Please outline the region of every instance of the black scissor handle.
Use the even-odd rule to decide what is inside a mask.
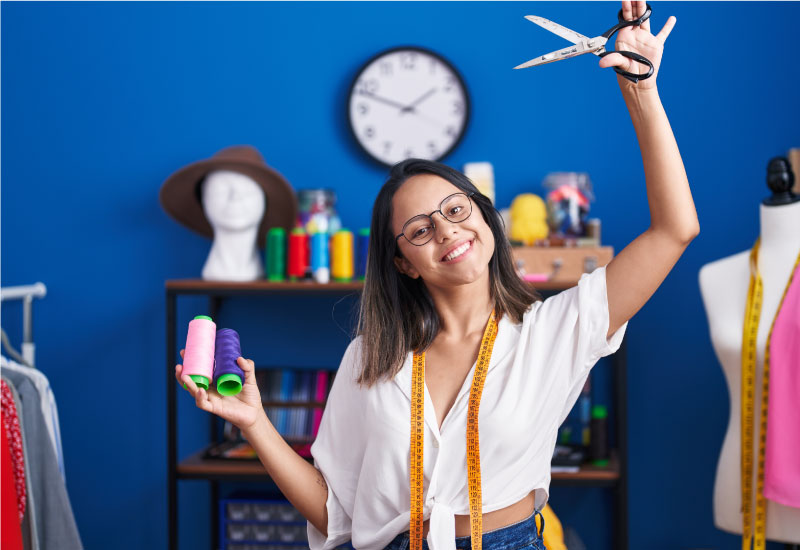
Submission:
[[[603,57],[612,53],[617,53],[623,56],[648,66],[648,72],[644,74],[638,74],[629,72],[619,68],[618,66],[613,67],[614,71],[634,83],[649,78],[654,73],[654,66],[648,59],[638,53],[627,51],[606,51],[599,55]]]
[[[618,24],[606,31],[602,36],[608,39],[620,29],[631,26],[639,26],[650,17],[652,10],[650,5],[646,2],[646,8],[644,13],[638,18],[634,20],[625,20],[623,16],[623,12],[621,9],[618,13]]]
[[[626,71],[615,66],[614,70],[623,77],[635,83],[641,80],[648,78],[654,73],[654,66],[648,59],[637,53],[628,51],[606,51],[599,55],[602,57],[611,53],[616,53],[640,63],[648,66],[650,70],[645,74],[637,74]],[[609,39],[620,29],[631,26],[639,26],[650,17],[652,11],[651,6],[647,2],[645,12],[638,18],[634,20],[624,20],[622,9],[618,13],[618,24],[606,31],[602,36]]]

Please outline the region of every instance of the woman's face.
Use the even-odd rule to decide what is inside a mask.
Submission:
[[[480,210],[473,202],[471,215],[464,221],[457,223],[450,222],[438,212],[433,215],[434,228],[432,239],[422,246],[415,246],[401,236],[396,241],[403,258],[396,258],[395,263],[400,271],[413,278],[421,277],[427,285],[450,287],[475,282],[483,278],[488,278],[488,264],[494,252],[494,237]],[[418,174],[405,181],[395,193],[392,200],[393,217],[391,224],[393,235],[399,235],[408,220],[420,214],[428,214],[439,209],[442,202],[448,196],[462,191],[444,178],[431,174]]]

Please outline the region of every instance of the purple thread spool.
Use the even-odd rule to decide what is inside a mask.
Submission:
[[[215,345],[215,357],[214,380],[219,394],[225,396],[237,395],[241,391],[244,378],[244,372],[238,365],[236,361],[241,355],[240,341],[238,333],[234,330],[225,328],[217,331]]]

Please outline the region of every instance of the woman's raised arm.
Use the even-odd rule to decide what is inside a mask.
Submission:
[[[650,227],[627,246],[609,263],[606,270],[609,317],[608,337],[633,316],[653,294],[699,231],[699,224],[687,177],[678,147],[657,90],[656,81],[665,41],[677,20],[671,16],[657,36],[650,33],[649,18],[639,27],[629,27],[619,30],[615,49],[636,52],[651,60],[654,66],[654,73],[650,78],[633,83],[617,74],[618,81],[638,138],[644,169],[651,220]],[[640,72],[641,65],[618,54],[610,54],[600,59],[600,67],[618,66],[630,72]],[[645,10],[645,1],[622,1],[623,17],[628,20],[638,18]],[[635,160],[621,157],[618,164],[622,167]]]

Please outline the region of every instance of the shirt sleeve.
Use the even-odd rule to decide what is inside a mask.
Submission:
[[[325,479],[328,489],[326,505],[328,520],[326,537],[308,521],[307,531],[310,550],[329,550],[351,540],[352,517],[358,480],[363,460],[365,445],[363,430],[355,428],[362,418],[363,401],[360,388],[356,382],[360,368],[360,337],[357,337],[347,348],[333,382],[321,420],[317,436],[310,449],[315,467],[319,469]]]
[[[548,345],[552,346],[546,368],[557,369],[552,375],[559,381],[554,387],[563,389],[564,405],[559,418],[559,426],[564,420],[577,399],[591,369],[600,358],[613,354],[621,345],[628,323],[624,323],[610,338],[606,338],[609,327],[609,316],[605,265],[581,276],[578,285],[544,300],[535,319],[550,336]]]

